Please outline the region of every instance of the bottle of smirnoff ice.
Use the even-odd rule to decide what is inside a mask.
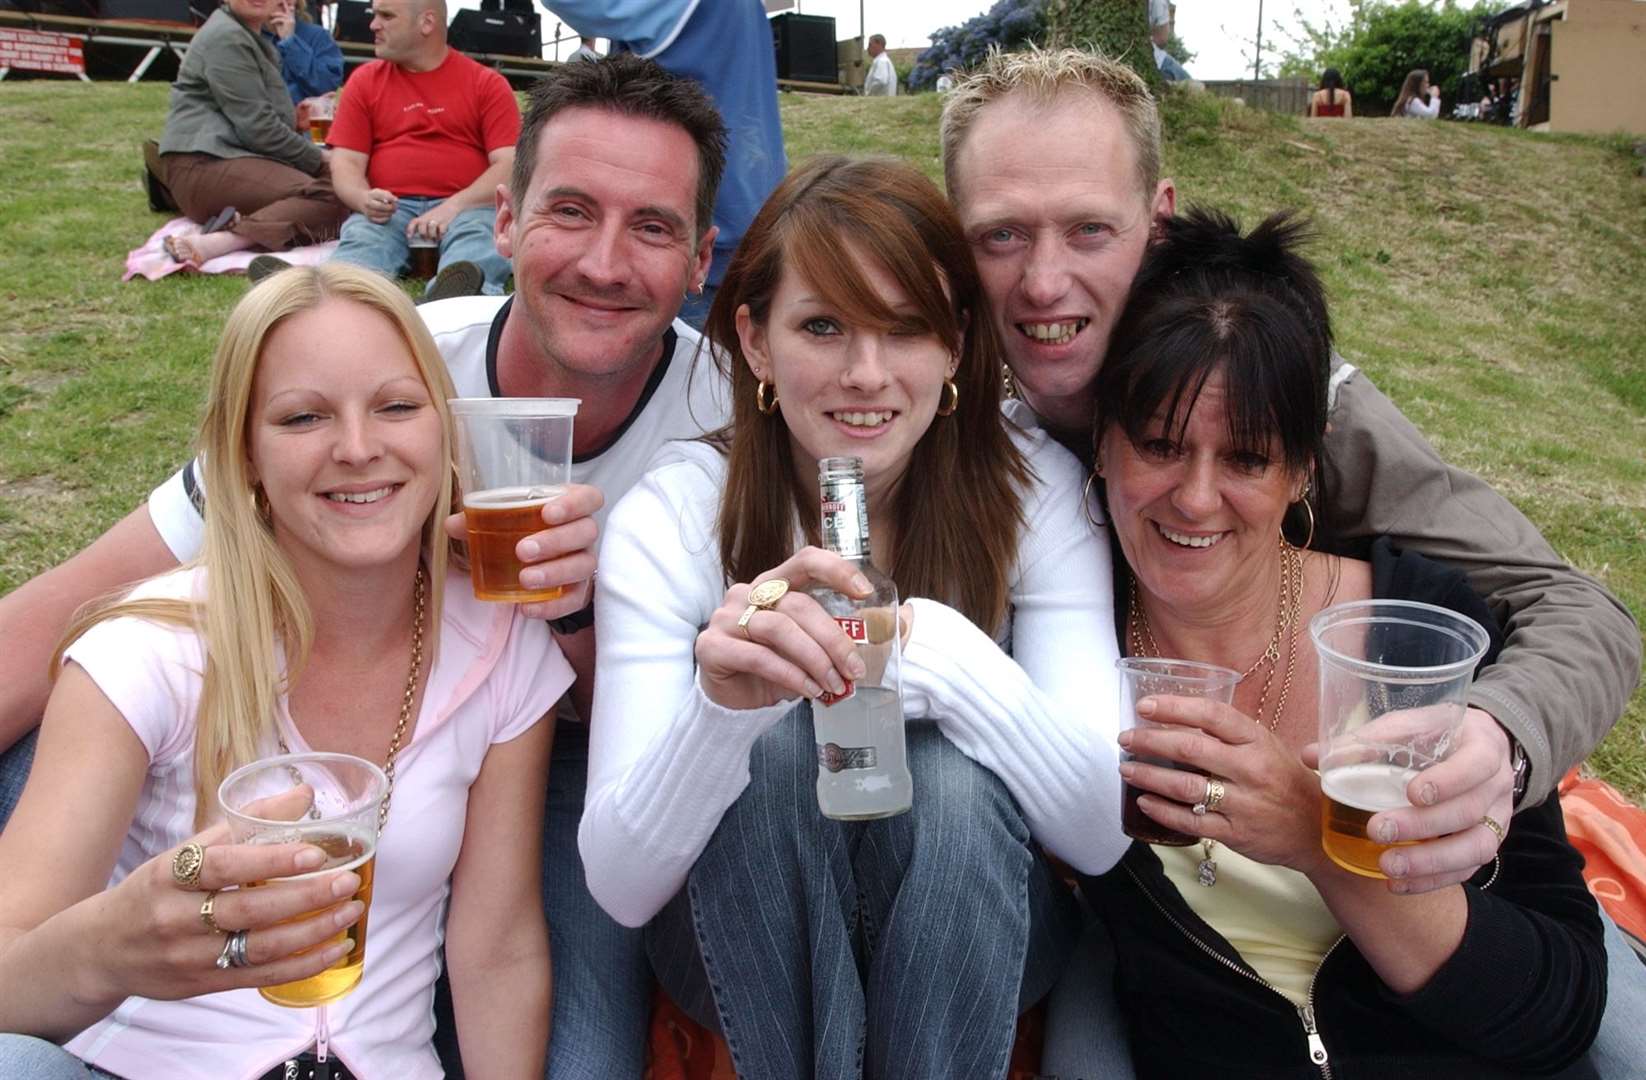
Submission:
[[[816,791],[823,815],[842,820],[864,820],[892,816],[911,809],[912,780],[907,766],[901,696],[898,597],[895,583],[871,562],[868,513],[861,458],[826,458],[819,462],[823,547],[853,562],[874,589],[870,596],[857,600],[823,588],[811,594],[855,643],[868,672],[838,697],[827,692],[812,705],[819,769]]]

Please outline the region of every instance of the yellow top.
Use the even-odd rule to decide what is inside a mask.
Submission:
[[[1297,1006],[1304,1005],[1312,977],[1323,956],[1343,932],[1306,876],[1289,869],[1255,862],[1219,843],[1211,854],[1217,865],[1216,884],[1208,888],[1198,882],[1198,867],[1204,856],[1201,844],[1185,847],[1154,847],[1167,876],[1194,912],[1227,940],[1247,964]]]

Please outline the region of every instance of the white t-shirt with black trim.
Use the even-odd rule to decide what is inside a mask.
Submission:
[[[603,536],[607,511],[641,478],[656,451],[673,440],[692,439],[722,426],[731,419],[728,387],[696,330],[677,319],[665,333],[663,355],[635,406],[610,443],[596,453],[572,460],[571,481],[601,488],[606,506],[594,516]],[[475,296],[429,303],[418,309],[446,363],[459,397],[498,397],[497,349],[512,297]],[[197,557],[204,543],[204,485],[197,461],[191,461],[154,490],[147,501],[151,520],[179,563]]]

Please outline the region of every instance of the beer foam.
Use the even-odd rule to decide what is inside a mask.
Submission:
[[[1321,783],[1324,794],[1343,805],[1371,813],[1376,813],[1410,806],[1405,788],[1418,771],[1400,765],[1374,762],[1356,764],[1334,769],[1322,775]]]
[[[500,510],[524,508],[543,504],[564,494],[565,485],[520,485],[509,487],[502,487],[464,495],[463,499],[464,507],[480,510]]]

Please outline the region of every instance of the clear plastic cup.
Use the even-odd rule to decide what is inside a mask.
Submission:
[[[1120,719],[1122,729],[1159,726],[1137,715],[1136,703],[1150,695],[1163,695],[1206,698],[1232,704],[1234,689],[1242,676],[1230,669],[1194,661],[1157,658],[1121,658],[1116,662],[1120,675]],[[1149,843],[1173,846],[1186,846],[1197,842],[1198,837],[1172,830],[1148,817],[1136,804],[1142,790],[1123,782],[1121,814],[1123,831],[1132,838]],[[1167,768],[1181,768],[1177,763],[1164,759],[1121,752],[1121,761],[1135,761]]]

